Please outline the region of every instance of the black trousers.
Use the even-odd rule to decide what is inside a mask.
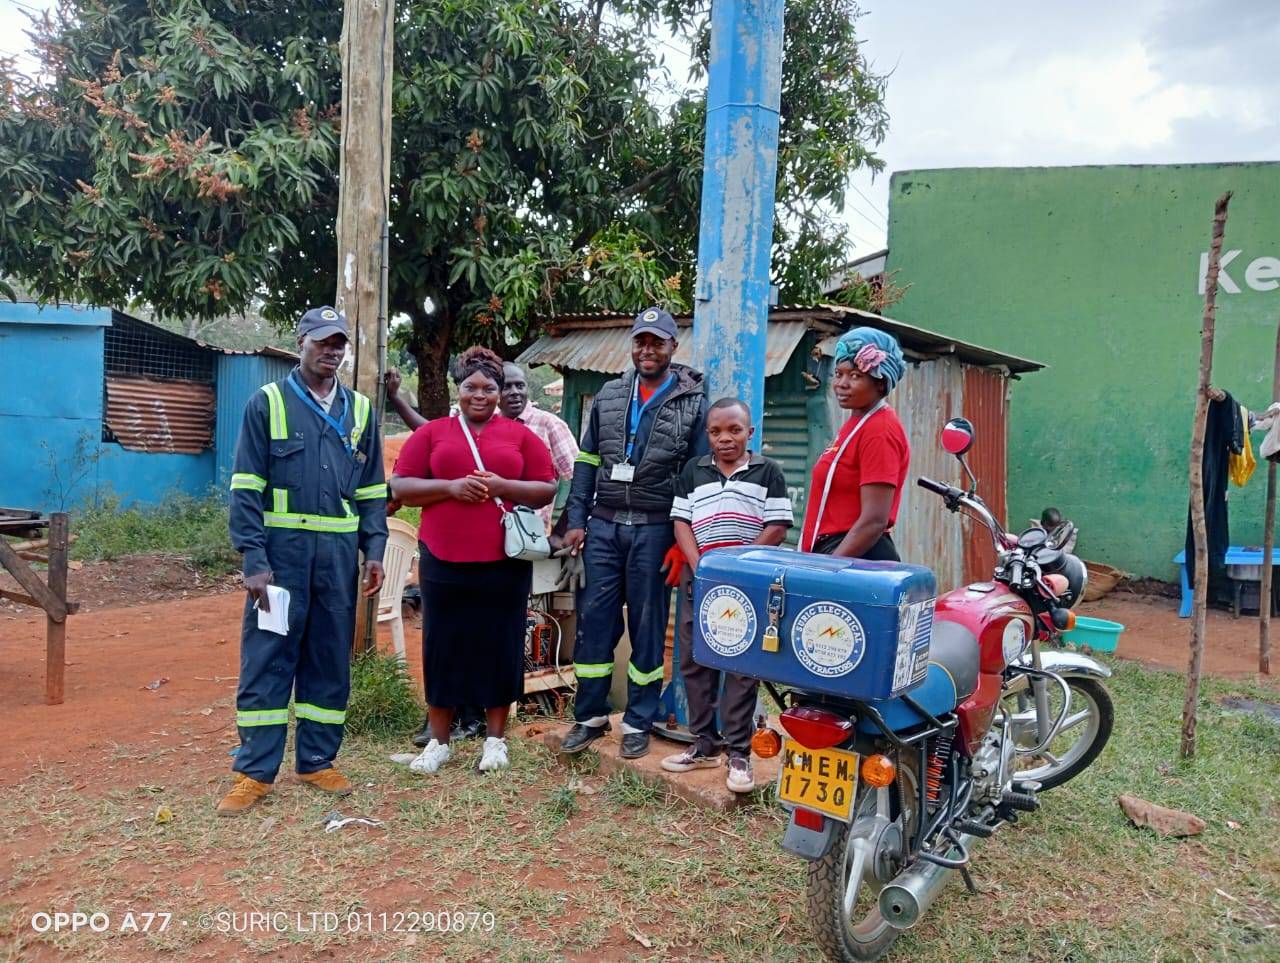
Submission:
[[[901,561],[900,557],[889,533],[884,533],[860,558],[865,560],[884,561]],[[815,542],[812,551],[819,554],[832,554],[848,533],[842,532],[820,536]]]
[[[681,669],[688,701],[689,730],[697,736],[697,747],[702,754],[713,755],[725,747],[731,756],[749,757],[758,682],[755,678],[724,671],[723,694],[720,690],[721,670],[702,666],[695,662],[692,655],[694,608],[692,593],[693,579],[690,565],[683,568],[679,588],[681,604],[678,628],[680,645]],[[720,717],[720,730],[717,729],[717,710]]]

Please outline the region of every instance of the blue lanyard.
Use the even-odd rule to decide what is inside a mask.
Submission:
[[[340,384],[337,385],[337,391],[342,400],[342,411],[337,419],[333,418],[311,395],[307,390],[298,384],[292,371],[287,379],[290,386],[300,399],[322,418],[324,422],[334,429],[349,455],[355,453],[348,434],[343,427],[347,411],[348,399]]]
[[[639,400],[639,375],[637,372],[630,407],[625,458],[627,463],[630,463],[641,419],[645,411],[653,403],[665,392],[675,378],[674,373],[669,373],[662,385],[642,404]]]

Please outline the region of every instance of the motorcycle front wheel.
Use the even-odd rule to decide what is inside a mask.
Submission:
[[[1090,677],[1066,676],[1065,680],[1071,691],[1071,704],[1066,718],[1051,743],[1038,753],[1018,756],[1016,778],[1038,782],[1046,790],[1062,785],[1079,774],[1091,764],[1108,742],[1114,725],[1114,708],[1108,691],[1101,681]],[[1006,705],[1012,721],[1017,747],[1024,749],[1034,748],[1040,742],[1033,700],[1027,692],[1007,697]],[[1048,688],[1050,716],[1056,718],[1062,707],[1062,694],[1056,685]]]
[[[855,803],[853,822],[841,827],[826,856],[810,864],[806,889],[806,901],[816,942],[826,959],[832,963],[866,963],[880,959],[896,939],[900,932],[888,924],[880,914],[877,900],[882,884],[871,862],[876,858],[876,841],[887,827],[908,841],[916,829],[915,782],[907,763],[899,761],[899,782],[892,790],[905,796],[906,805],[898,805],[896,816],[892,815],[891,789],[862,787]],[[882,866],[881,877],[887,872]]]

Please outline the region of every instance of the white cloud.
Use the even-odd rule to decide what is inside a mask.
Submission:
[[[887,89],[891,131],[879,151],[889,170],[965,166],[1018,166],[1280,159],[1280,16],[1272,0],[1138,0],[1122,5],[1092,0],[1046,9],[1024,3],[996,2],[961,7],[947,2],[895,4],[888,0],[864,0],[869,10],[859,27],[879,70],[894,70]],[[853,182],[882,209],[887,205],[888,178],[862,173]],[[863,216],[847,212],[846,221],[860,237],[860,253],[883,245],[884,234],[873,232]],[[851,205],[867,211],[872,205],[851,193]]]

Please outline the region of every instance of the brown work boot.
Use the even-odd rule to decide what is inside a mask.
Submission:
[[[219,802],[216,808],[217,813],[224,816],[235,815],[245,812],[271,791],[272,784],[255,780],[243,774],[238,774],[234,788]]]
[[[335,768],[331,767],[318,771],[298,775],[301,781],[325,792],[341,796],[351,793],[354,787],[351,781]]]

